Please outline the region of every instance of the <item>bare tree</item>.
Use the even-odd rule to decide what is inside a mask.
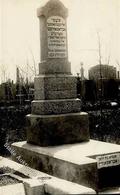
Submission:
[[[102,129],[102,92],[103,94],[102,90],[103,92],[102,81],[102,66],[101,68],[102,64],[102,60],[101,47],[101,41],[99,32],[97,32],[98,44],[98,56],[99,54],[98,58],[99,56],[98,62],[99,60],[100,72],[100,90],[99,88],[100,92],[100,132]]]
[[[102,64],[102,60],[101,49],[101,41],[99,32],[97,31],[98,45],[98,49],[99,59],[98,59],[100,66]]]
[[[34,68],[34,72],[36,77],[36,66],[35,57],[34,57],[32,49],[29,47],[29,50],[31,54],[33,62]]]
[[[6,82],[7,78],[7,70],[6,66],[2,64],[0,68],[1,68],[1,82],[4,83]]]
[[[120,63],[117,59],[116,62],[116,63],[120,69]]]
[[[109,65],[110,64],[111,54],[109,53],[107,61],[107,65]]]

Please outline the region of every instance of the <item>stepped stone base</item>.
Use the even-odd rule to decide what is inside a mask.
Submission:
[[[34,114],[27,115],[27,142],[30,143],[42,146],[56,145],[74,143],[76,142],[87,141],[89,140],[89,123],[88,114],[86,113],[81,113],[83,112],[79,113],[70,114],[52,115],[32,115]]]
[[[26,142],[21,142],[15,143],[11,146],[15,149],[17,156],[21,155],[21,158],[25,160],[26,163],[31,167],[63,179],[77,183],[94,189],[97,191],[102,191],[103,188],[120,186],[120,161],[119,157],[120,153],[120,146],[118,145],[92,140],[88,141],[90,142],[85,142],[77,144],[72,144],[60,146],[54,147],[56,146],[50,147],[41,147],[29,144]],[[101,167],[101,162],[100,158],[103,158],[103,163]],[[14,161],[18,160],[13,156]]]

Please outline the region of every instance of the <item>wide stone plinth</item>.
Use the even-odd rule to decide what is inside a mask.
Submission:
[[[29,144],[26,142],[19,142],[12,145],[15,150],[30,166],[34,168],[58,177],[83,185],[91,187],[100,192],[102,188],[120,186],[120,160],[119,156],[120,152],[120,146],[118,145],[92,140],[88,142],[84,142],[79,144],[73,144],[54,147],[41,147]],[[103,161],[100,159],[103,158]],[[13,156],[14,160],[17,160],[14,158]]]
[[[33,145],[29,144],[26,142],[18,142],[20,143],[15,143],[11,146],[15,149],[16,156],[20,155],[22,159],[24,159],[27,164],[31,167],[57,177],[83,185],[88,186],[95,189],[97,188],[97,169],[96,160],[84,157],[83,155],[81,156],[76,150],[72,151],[72,145],[65,146],[49,147],[40,147]],[[17,161],[17,160],[13,155],[13,160]]]
[[[88,114],[86,113],[81,113],[68,114],[52,115],[32,115],[34,114],[27,115],[27,142],[38,145],[43,146],[56,145],[73,143],[77,142],[88,141],[89,139],[89,125]]]

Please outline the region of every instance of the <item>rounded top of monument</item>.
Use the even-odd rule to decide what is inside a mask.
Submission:
[[[49,17],[50,16],[55,15],[59,15],[65,18],[68,16],[68,10],[60,0],[43,0],[41,4],[40,5],[40,6],[37,10],[37,15],[38,17],[43,16]]]

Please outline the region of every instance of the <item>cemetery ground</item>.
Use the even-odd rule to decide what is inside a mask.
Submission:
[[[16,106],[12,106],[0,107],[0,155],[5,156],[10,156],[10,152],[6,150],[4,146],[7,141],[10,145],[11,144],[18,141],[22,141],[26,140],[26,132],[25,127],[26,119],[26,115],[30,113],[31,111],[31,106],[29,105],[18,105]],[[83,110],[84,111],[88,112],[89,116],[89,126],[91,139],[92,139],[113,143],[120,144],[120,106],[116,107],[102,108],[102,114],[99,108],[95,110],[95,106],[91,104],[91,108],[88,109],[88,106],[84,107]]]

